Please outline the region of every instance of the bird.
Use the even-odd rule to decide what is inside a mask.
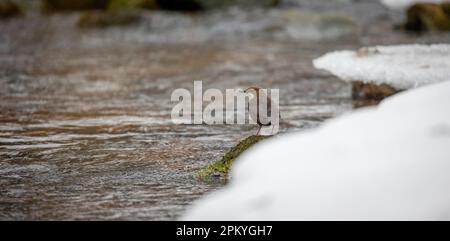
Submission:
[[[255,86],[251,86],[244,90],[244,94],[251,90],[251,95],[252,93],[253,97],[250,101],[254,100],[255,97],[256,99],[256,110],[252,109],[251,111],[250,108],[250,103],[248,103],[248,110],[252,118],[255,119],[254,117],[256,116],[256,121],[259,127],[257,132],[256,135],[259,135],[261,130],[263,126],[271,126],[272,123],[270,117],[269,118],[269,113],[271,113],[272,105],[272,101],[270,97],[268,96],[266,92],[262,91],[260,87]],[[266,98],[267,100],[267,114],[263,117],[261,117],[259,111],[260,99],[260,95],[262,95],[262,98]]]

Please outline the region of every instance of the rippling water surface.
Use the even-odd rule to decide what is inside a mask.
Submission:
[[[245,11],[237,9],[192,15],[162,12],[142,13],[143,19],[139,24],[127,27],[100,29],[78,29],[75,24],[79,14],[54,15],[46,17],[31,13],[27,17],[0,22],[0,220],[88,219],[99,220],[172,220],[177,218],[190,203],[206,193],[221,187],[224,183],[199,181],[194,174],[200,167],[218,158],[241,139],[256,132],[256,126],[234,125],[173,125],[170,119],[171,104],[170,95],[175,88],[193,88],[193,80],[203,80],[204,88],[239,88],[256,85],[268,88],[280,88],[282,117],[281,132],[300,131],[318,126],[321,122],[351,109],[350,87],[329,74],[313,69],[311,60],[328,51],[346,48],[356,48],[362,45],[419,42],[448,42],[448,35],[441,34],[418,37],[392,32],[392,23],[400,18],[397,13],[389,13],[374,1],[337,1],[333,6],[327,5],[328,1],[288,1],[282,9]],[[302,9],[286,6],[305,6]]]

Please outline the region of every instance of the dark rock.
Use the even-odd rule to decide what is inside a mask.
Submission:
[[[22,10],[18,4],[10,0],[0,0],[0,18],[8,18],[22,15],[23,14]]]
[[[424,31],[450,31],[450,4],[448,3],[441,4],[425,3],[419,3],[410,7],[407,11],[407,21],[404,25],[404,28],[409,31],[423,32]]]
[[[42,0],[44,12],[68,11],[91,10],[103,10],[107,9],[112,10],[128,9],[132,8],[153,9],[157,9],[177,11],[196,11],[207,10],[231,6],[252,7],[270,7],[278,4],[280,0]]]
[[[156,0],[157,3],[160,8],[165,10],[178,11],[198,11],[205,10],[204,7],[198,1],[194,0]]]
[[[207,10],[226,7],[232,6],[251,7],[271,7],[277,5],[279,2],[279,0],[156,0],[161,9],[179,11],[192,11]]]
[[[376,105],[385,98],[394,95],[402,90],[398,90],[387,84],[381,84],[381,85],[370,83],[365,83],[361,81],[352,81],[352,97],[355,109],[356,108],[367,106]]]
[[[108,10],[113,10],[132,9],[156,9],[157,5],[156,0],[110,0],[108,6]]]
[[[44,12],[70,11],[89,10],[93,10],[98,9],[96,10],[106,9],[108,6],[110,0],[42,0],[42,7]]]

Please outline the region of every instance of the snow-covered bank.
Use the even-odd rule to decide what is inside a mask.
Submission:
[[[394,220],[429,220],[450,219],[450,174],[450,86],[450,82],[444,82],[404,92],[387,99],[378,106],[359,110],[345,116],[328,121],[320,129],[283,136],[265,141],[251,149],[238,159],[232,169],[230,186],[199,201],[188,212],[184,218],[188,220],[377,220],[381,219]]]
[[[386,6],[391,9],[400,10],[405,9],[417,3],[443,3],[450,2],[449,0],[381,0],[382,3]]]
[[[450,44],[437,44],[433,45],[409,45],[387,46],[380,46],[365,48],[355,51],[338,51],[327,54],[313,61],[316,68],[329,71],[343,80],[348,81],[362,81],[366,83],[383,84],[387,84],[397,89],[407,89],[427,84],[450,80]]]

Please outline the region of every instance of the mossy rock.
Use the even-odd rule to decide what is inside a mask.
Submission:
[[[241,141],[237,145],[231,149],[224,155],[222,159],[215,161],[199,171],[197,175],[201,178],[216,177],[225,177],[227,176],[231,166],[236,158],[242,153],[249,148],[258,142],[264,139],[268,138],[268,136],[260,136],[252,135]]]
[[[232,6],[249,7],[269,7],[276,6],[279,2],[279,0],[156,0],[157,4],[159,5],[161,9],[179,11],[191,11],[208,10],[226,7]]]
[[[82,13],[77,23],[77,26],[83,28],[102,28],[114,26],[121,26],[128,25],[136,23],[140,20],[140,16],[138,12],[133,11],[129,10],[129,11],[123,10],[125,11],[90,11]]]
[[[442,9],[447,16],[450,16],[450,3],[442,3],[441,6]]]
[[[17,3],[10,0],[0,0],[0,19],[3,19],[12,17],[19,16],[23,15],[23,12],[21,8]]]
[[[354,107],[357,108],[368,106],[376,105],[384,99],[397,93],[401,91],[396,89],[388,84],[381,84],[367,83],[360,81],[352,81],[352,96]]]
[[[407,11],[407,20],[404,25],[404,29],[411,31],[421,32],[426,31],[450,31],[450,3],[439,4],[427,3],[419,3],[410,7]]]
[[[196,11],[207,10],[231,6],[252,7],[271,7],[278,4],[280,0],[41,0],[43,12],[49,13],[61,11],[99,10],[118,10],[134,8],[149,9],[157,9],[179,11]]]
[[[43,11],[48,13],[62,11],[70,11],[91,10],[103,10],[107,8],[110,0],[42,0],[42,9]]]
[[[156,9],[157,5],[156,0],[110,0],[108,6],[108,10],[112,10],[114,11],[126,9]]]

